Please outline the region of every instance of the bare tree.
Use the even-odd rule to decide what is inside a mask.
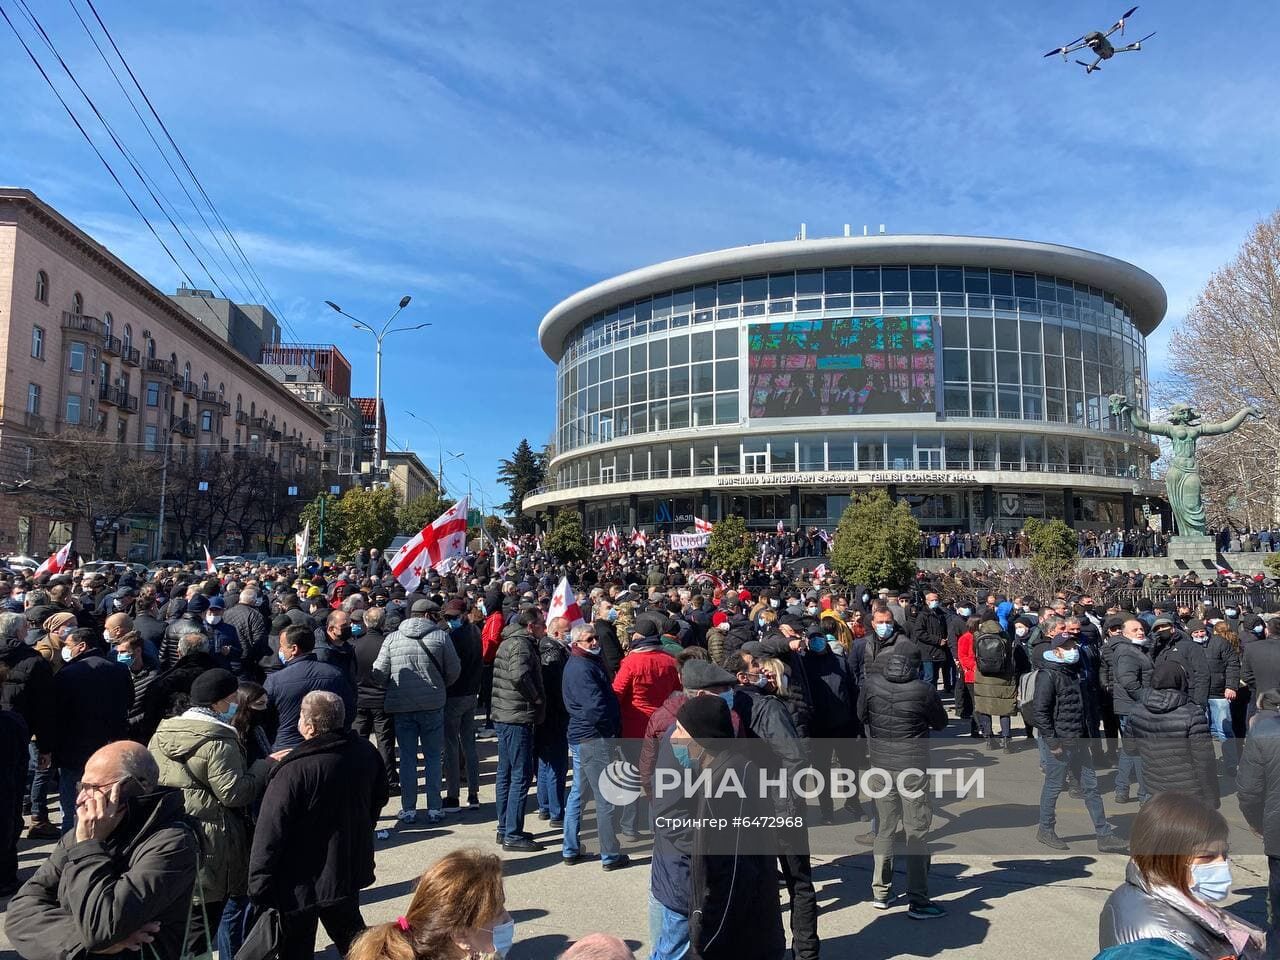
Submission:
[[[1198,452],[1205,504],[1210,525],[1257,529],[1280,523],[1280,378],[1275,375],[1280,366],[1280,214],[1280,209],[1255,225],[1235,258],[1212,275],[1171,341],[1169,366],[1173,376],[1161,389],[1161,400],[1179,400],[1193,405],[1205,421],[1224,419],[1244,405],[1256,404],[1268,415],[1263,419],[1250,418],[1234,433],[1201,439]]]

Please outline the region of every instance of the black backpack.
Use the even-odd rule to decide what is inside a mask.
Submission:
[[[997,676],[1007,673],[1011,659],[1011,647],[1009,639],[1001,634],[979,633],[975,643],[975,657],[977,669],[986,676]]]

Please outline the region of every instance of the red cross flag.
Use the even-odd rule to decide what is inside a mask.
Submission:
[[[631,538],[632,544],[643,548],[647,546],[647,535],[633,527]]]
[[[826,577],[828,572],[826,564],[821,564],[813,570],[812,578],[815,583],[819,583]]]
[[[555,617],[563,617],[568,621],[570,629],[585,622],[582,616],[574,594],[566,577],[563,577],[553,595],[548,612],[547,619],[548,625]]]
[[[206,571],[211,574],[216,573],[216,567],[206,544],[204,548],[206,567]]]
[[[390,561],[391,572],[406,590],[413,590],[429,571],[446,559],[462,556],[465,551],[468,503],[468,498],[464,496],[457,503],[405,544]]]
[[[711,533],[713,526],[710,522],[699,517],[694,517],[694,527],[696,533]]]
[[[72,544],[70,540],[66,545],[52,555],[38,567],[33,575],[33,579],[46,573],[52,576],[57,574],[67,567]]]

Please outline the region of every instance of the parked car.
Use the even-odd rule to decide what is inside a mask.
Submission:
[[[240,555],[223,555],[212,558],[216,567],[220,568],[226,565],[238,565],[244,563],[246,558]]]
[[[147,565],[149,570],[154,570],[172,567],[182,567],[187,561],[172,558],[170,559],[162,559],[153,561]]]
[[[17,569],[34,570],[38,568],[41,562],[31,557],[24,555],[13,555],[3,558],[3,562],[11,569]]]
[[[120,575],[129,572],[142,576],[148,574],[148,569],[144,564],[119,561],[103,560],[85,562],[81,568],[82,572],[106,574],[113,573]]]

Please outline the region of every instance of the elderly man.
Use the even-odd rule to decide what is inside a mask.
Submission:
[[[123,740],[100,748],[86,762],[76,792],[77,827],[63,837],[51,854],[8,904],[5,933],[19,955],[30,960],[51,960],[144,950],[146,957],[177,960],[184,954],[184,937],[189,920],[200,849],[200,839],[185,818],[181,793],[157,790],[157,764],[143,745]]]
[[[357,656],[351,641],[353,635],[351,623],[351,615],[344,609],[331,611],[326,620],[323,630],[317,630],[315,653],[317,658],[321,663],[328,663],[342,670],[347,674],[353,685],[357,682],[358,672]]]
[[[249,868],[249,896],[255,905],[281,911],[282,930],[280,960],[311,960],[318,923],[322,923],[343,957],[365,925],[359,909],[359,891],[374,882],[373,829],[388,795],[385,771],[377,751],[368,741],[344,728],[345,710],[342,699],[329,691],[313,691],[303,697],[297,723],[303,742],[288,752],[270,772],[254,835]]]

